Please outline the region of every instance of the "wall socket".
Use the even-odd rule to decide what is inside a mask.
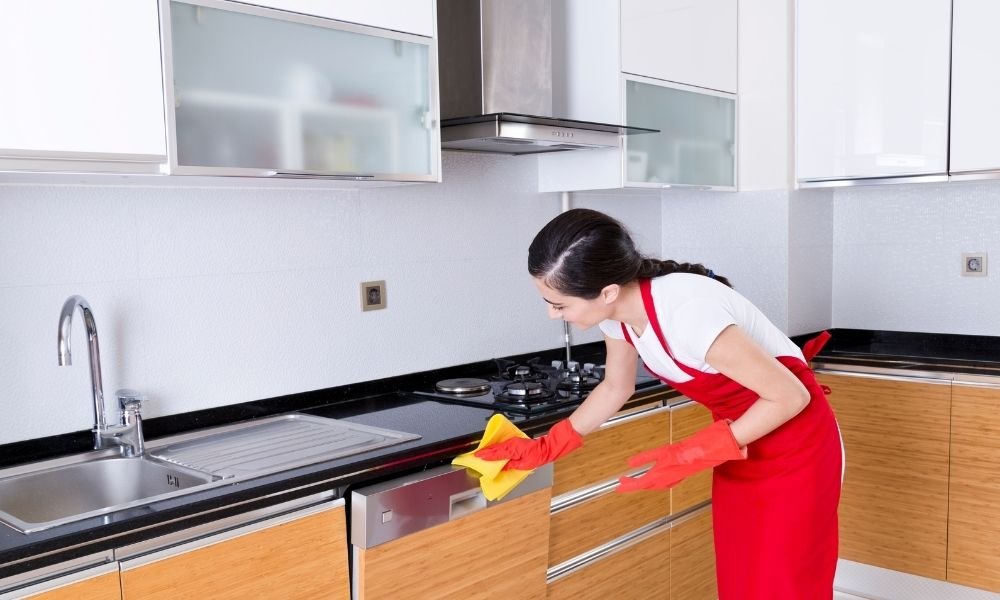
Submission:
[[[386,308],[387,304],[386,283],[385,279],[378,281],[361,282],[361,303],[363,311],[377,310]]]
[[[971,253],[962,253],[962,276],[987,276],[987,254],[984,252],[975,252]]]

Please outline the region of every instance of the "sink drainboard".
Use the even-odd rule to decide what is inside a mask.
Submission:
[[[344,457],[420,438],[418,435],[303,414],[288,414],[225,427],[208,436],[174,442],[160,448],[150,449],[149,453],[161,460],[225,478],[263,475],[301,466]]]

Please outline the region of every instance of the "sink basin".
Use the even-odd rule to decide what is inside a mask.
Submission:
[[[303,414],[291,413],[169,437],[147,443],[145,456],[137,458],[124,458],[113,448],[0,470],[0,521],[24,533],[39,531],[58,525],[221,485],[283,471],[297,467],[350,456],[420,438],[418,435]]]
[[[34,470],[0,479],[0,519],[24,533],[37,531],[63,523],[181,494],[186,490],[218,480],[220,477],[145,458],[122,458],[112,451],[103,451],[95,453],[33,465]]]

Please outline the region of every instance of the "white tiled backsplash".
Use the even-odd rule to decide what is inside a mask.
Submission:
[[[84,329],[78,316],[73,319],[73,367],[56,365],[56,331],[60,305],[69,294],[80,293],[92,304],[100,334],[105,394],[110,398],[117,387],[135,387],[148,395],[148,418],[322,388],[562,345],[562,324],[550,320],[525,270],[527,246],[535,232],[561,209],[558,194],[537,194],[537,160],[508,156],[444,153],[444,183],[354,190],[113,185],[0,184],[0,405],[0,444],[89,428],[92,422]],[[670,190],[662,193],[606,192],[573,195],[573,205],[597,208],[624,220],[645,252],[683,261],[699,261],[726,275],[780,327],[793,335],[832,326],[1000,335],[997,276],[964,279],[957,274],[961,251],[1000,252],[994,245],[1000,232],[999,183],[786,192],[707,193]],[[388,310],[366,312],[360,310],[359,282],[376,278],[388,280]],[[574,343],[600,340],[598,331],[573,332]]]

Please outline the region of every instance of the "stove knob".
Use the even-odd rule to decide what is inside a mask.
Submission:
[[[560,360],[555,360],[551,361],[551,366],[556,369],[562,369],[563,367],[563,362]]]
[[[594,376],[599,379],[603,379],[605,374],[605,365],[595,366],[592,372]]]
[[[575,371],[579,369],[579,363],[576,361],[568,361],[566,365],[567,369],[571,371]]]
[[[584,373],[592,373],[594,369],[595,365],[594,363],[584,363],[583,368]]]

